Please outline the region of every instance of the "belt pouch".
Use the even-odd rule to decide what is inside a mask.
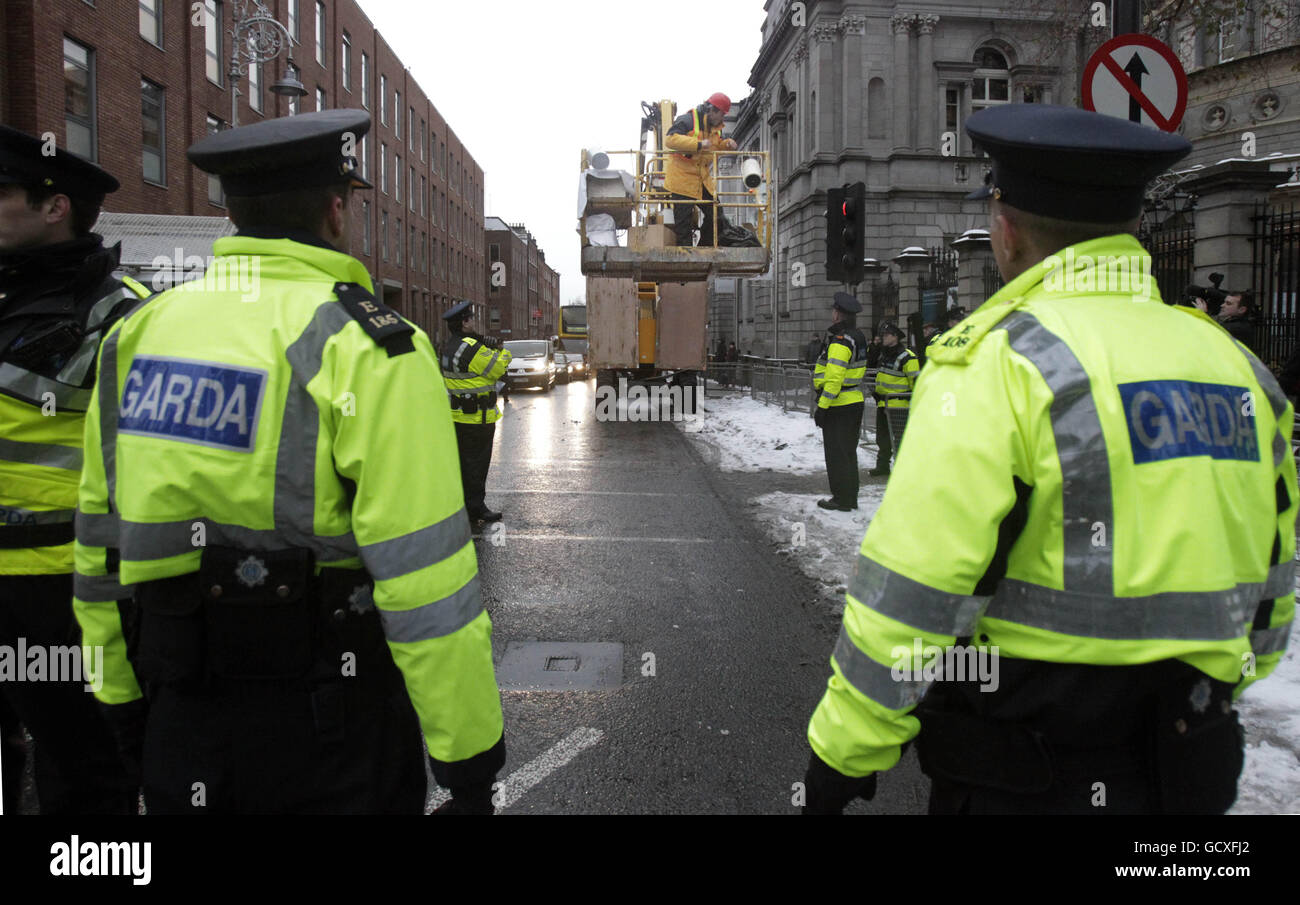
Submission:
[[[1189,687],[1184,685],[1172,693],[1166,692],[1157,698],[1151,731],[1152,759],[1162,811],[1168,814],[1222,814],[1234,803],[1237,793],[1237,782],[1244,762],[1243,735],[1236,711],[1231,708],[1231,686],[1206,677]]]
[[[923,728],[916,741],[920,764],[926,775],[962,785],[992,789],[1014,794],[1040,794],[1052,786],[1053,775],[1050,759],[1041,735],[1024,727],[957,712],[926,711],[918,714]]]
[[[208,641],[208,671],[214,676],[231,679],[290,679],[304,676],[312,665],[314,654],[315,604],[309,589],[315,562],[307,550],[250,551],[218,546],[205,547],[199,572]]]
[[[135,597],[138,608],[138,623],[133,631],[135,642],[132,662],[148,684],[159,686],[183,685],[200,682],[205,676],[206,639],[201,600],[195,574],[142,583],[137,589]]]

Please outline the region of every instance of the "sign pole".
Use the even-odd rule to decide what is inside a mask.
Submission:
[[[1121,35],[1141,32],[1142,18],[1142,0],[1113,0],[1111,13],[1112,37]]]

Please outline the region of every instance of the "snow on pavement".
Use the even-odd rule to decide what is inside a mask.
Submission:
[[[1289,650],[1273,674],[1250,687],[1237,704],[1246,733],[1246,760],[1232,814],[1300,813],[1300,664],[1299,641],[1294,634]],[[827,494],[766,493],[751,501],[758,519],[783,555],[789,556],[843,608],[843,596],[864,533],[883,497],[884,484],[863,484],[857,512],[833,512],[818,508],[815,502]],[[756,471],[764,469],[791,474],[820,474],[825,472],[820,434],[806,414],[782,411],[745,396],[707,398],[700,424],[692,425],[691,435],[706,441],[720,453],[719,468],[728,471]],[[875,448],[860,448],[860,467],[864,472],[874,464]]]

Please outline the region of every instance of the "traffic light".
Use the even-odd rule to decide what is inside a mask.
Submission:
[[[865,209],[865,183],[860,182],[827,190],[826,272],[828,280],[852,284],[861,283],[864,277],[865,235],[864,225]]]

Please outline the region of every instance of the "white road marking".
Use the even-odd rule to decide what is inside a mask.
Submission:
[[[542,782],[551,774],[565,766],[584,750],[597,744],[604,738],[604,731],[593,728],[585,727],[575,730],[551,748],[518,769],[498,786],[495,796],[497,811],[504,810],[512,806],[534,787]],[[431,805],[434,810],[450,799],[450,792],[439,787],[432,796]]]

